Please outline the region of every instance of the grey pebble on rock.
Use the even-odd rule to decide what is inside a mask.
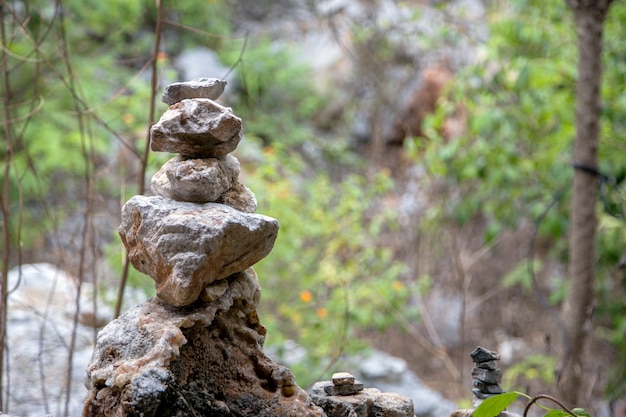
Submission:
[[[227,83],[226,81],[215,78],[199,78],[191,81],[174,83],[167,86],[164,90],[161,101],[169,105],[172,105],[181,101],[184,99],[197,98],[204,98],[213,100],[217,100],[221,95],[223,93]]]

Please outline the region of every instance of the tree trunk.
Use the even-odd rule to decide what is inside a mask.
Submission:
[[[600,100],[602,39],[603,25],[611,0],[565,0],[573,10],[578,38],[579,59],[578,68],[576,119],[576,136],[574,144],[574,174],[570,215],[571,222],[569,260],[570,288],[563,308],[564,338],[557,378],[558,384],[557,388],[560,399],[571,405],[581,405],[585,399],[581,398],[584,383],[583,358],[585,347],[591,328],[591,318],[594,300],[593,293],[595,277],[595,244],[596,218],[595,209],[597,200],[599,124],[601,108]]]

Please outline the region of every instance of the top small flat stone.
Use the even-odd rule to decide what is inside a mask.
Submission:
[[[199,78],[190,81],[174,83],[167,86],[164,90],[161,101],[169,105],[172,105],[181,101],[184,99],[197,98],[205,98],[215,100],[220,97],[224,91],[227,81],[214,78]]]
[[[473,351],[470,355],[472,359],[475,363],[482,363],[501,359],[500,357],[496,352],[490,351],[486,349],[479,346]]]

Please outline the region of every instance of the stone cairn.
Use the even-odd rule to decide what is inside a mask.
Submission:
[[[486,399],[493,396],[504,393],[503,389],[499,386],[502,376],[502,371],[496,367],[495,361],[499,360],[500,356],[496,352],[487,350],[479,346],[470,354],[475,366],[471,369],[472,380],[473,406],[477,407]],[[460,409],[452,412],[450,417],[472,417],[475,409]],[[514,413],[504,410],[496,417],[522,417],[518,414]]]
[[[347,372],[339,372],[332,375],[332,381],[324,381],[314,384],[310,391],[310,395],[313,402],[322,408],[329,417],[414,417],[414,402],[410,398],[394,393],[384,393],[375,388],[364,388],[364,384],[359,381],[351,374]]]
[[[87,369],[86,383],[88,390],[83,416],[111,416],[302,416],[321,417],[326,415],[295,382],[292,372],[266,356],[262,350],[266,332],[257,315],[261,287],[252,266],[271,251],[279,229],[276,219],[257,214],[254,194],[239,181],[240,164],[232,154],[242,138],[242,122],[231,110],[215,102],[225,89],[226,81],[214,79],[199,79],[194,81],[172,84],[165,89],[162,100],[170,106],[151,130],[151,147],[153,151],[178,153],[153,176],[151,185],[154,196],[135,195],[124,205],[119,232],[133,266],[154,279],[157,296],[131,309],[100,331],[94,353]]]
[[[495,361],[499,360],[500,356],[495,352],[487,350],[479,346],[470,355],[475,365],[471,370],[473,390],[472,388],[474,406],[478,406],[483,400],[490,397],[504,392],[499,385],[502,377],[502,371],[496,368]]]

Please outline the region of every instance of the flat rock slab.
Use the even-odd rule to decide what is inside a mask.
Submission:
[[[394,393],[384,393],[375,388],[366,388],[353,395],[344,396],[326,395],[325,388],[329,386],[335,386],[329,380],[315,383],[309,392],[312,401],[318,406],[323,409],[327,416],[379,417],[414,417],[414,409],[413,402],[410,398]]]
[[[156,151],[178,153],[189,158],[220,158],[235,150],[242,137],[242,120],[234,114],[231,109],[220,105],[209,99],[197,98],[195,99],[185,99],[171,106],[151,128],[151,150]]]
[[[124,205],[119,233],[128,252],[131,263],[136,269],[152,277],[155,281],[157,295],[160,299],[173,306],[185,306],[197,300],[205,287],[215,281],[248,268],[269,254],[274,244],[279,228],[277,220],[263,215],[244,213],[225,205],[214,203],[199,204],[176,201],[162,197],[134,196]]]
[[[214,78],[199,78],[191,81],[169,84],[164,90],[161,101],[169,105],[172,105],[185,99],[194,98],[205,98],[215,100],[219,98],[224,91],[227,81]]]

